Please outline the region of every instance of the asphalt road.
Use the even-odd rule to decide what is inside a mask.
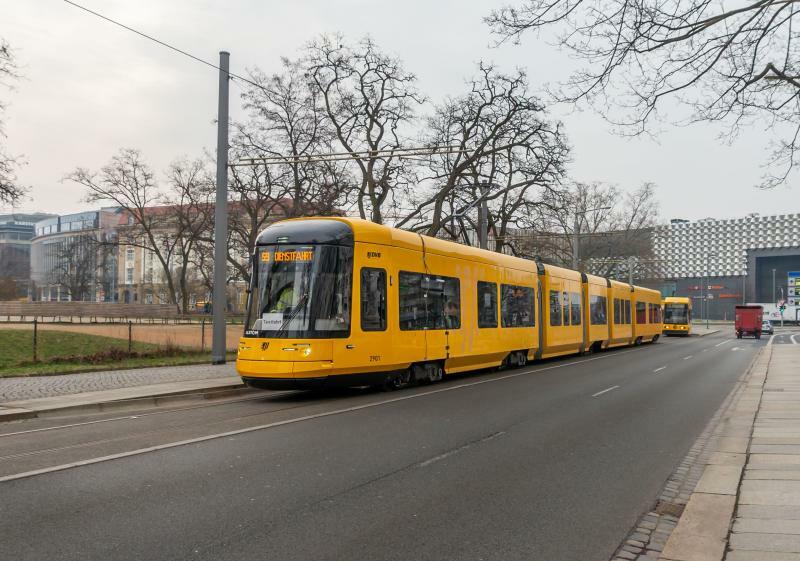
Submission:
[[[555,360],[506,372],[458,377],[440,384],[391,393],[349,391],[323,395],[277,392],[239,401],[184,409],[14,423],[0,428],[0,559],[29,560],[362,560],[607,560],[642,513],[651,508],[660,489],[766,340],[735,339],[727,333],[677,340],[579,358]],[[30,476],[23,474],[76,462],[88,464]],[[91,464],[99,457],[132,454]],[[157,451],[130,452],[162,445]]]

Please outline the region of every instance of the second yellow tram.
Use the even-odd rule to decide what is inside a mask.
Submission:
[[[686,297],[666,297],[663,301],[663,334],[667,336],[675,335],[684,336],[689,336],[691,333],[692,311],[692,303],[690,298]]]

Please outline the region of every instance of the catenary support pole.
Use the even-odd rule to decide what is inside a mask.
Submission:
[[[220,51],[218,114],[217,160],[214,241],[214,279],[212,303],[213,313],[212,364],[224,364],[226,356],[226,318],[227,300],[226,296],[227,244],[227,179],[228,157],[228,122],[229,52]]]
[[[572,238],[572,266],[573,270],[578,270],[579,260],[579,238],[580,218],[577,210],[575,213],[574,220]]]
[[[482,249],[488,249],[488,230],[489,226],[488,221],[489,216],[488,203],[486,199],[488,192],[488,185],[485,183],[479,183],[481,198],[478,209],[478,227],[479,247]]]

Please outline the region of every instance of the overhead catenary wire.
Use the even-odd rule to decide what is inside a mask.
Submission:
[[[70,0],[62,0],[65,2],[94,16],[113,24],[171,50],[216,70],[221,71],[219,66],[168,43],[131,27]],[[229,71],[228,72],[229,77],[244,82],[260,89],[265,89],[263,86],[249,79]]]

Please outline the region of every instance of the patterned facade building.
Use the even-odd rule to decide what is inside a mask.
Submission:
[[[673,220],[670,224],[657,227],[653,232],[652,240],[655,265],[664,281],[661,287],[663,293],[694,297],[698,304],[707,303],[709,317],[716,319],[732,319],[734,306],[743,302],[774,303],[784,299],[789,306],[787,318],[794,320],[795,308],[800,302],[787,282],[789,273],[800,270],[800,213],[764,216],[754,213],[741,218],[729,219],[704,219],[695,221]],[[697,317],[700,306],[695,305]]]

